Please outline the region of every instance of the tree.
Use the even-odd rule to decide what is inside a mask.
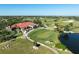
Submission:
[[[11,40],[11,39],[16,37],[15,32],[13,31],[1,30],[0,33],[0,42],[2,42],[6,41]]]
[[[73,23],[70,23],[64,27],[64,30],[67,31],[71,31],[73,27]]]
[[[73,27],[73,23],[69,23],[70,26]]]
[[[67,24],[64,28],[65,31],[70,31],[70,26],[68,25]]]
[[[35,19],[32,21],[40,26],[43,26],[43,22],[39,19]]]

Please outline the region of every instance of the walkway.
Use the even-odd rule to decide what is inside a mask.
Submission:
[[[47,48],[56,54],[58,54],[58,51],[54,48],[52,48],[42,43],[38,42],[36,42],[42,46],[45,46],[43,47]],[[24,36],[30,41],[33,42],[35,41],[31,39],[28,35],[29,33],[37,29],[33,29],[31,30],[25,34],[26,33],[22,31]],[[37,28],[40,29],[45,29],[43,28]]]

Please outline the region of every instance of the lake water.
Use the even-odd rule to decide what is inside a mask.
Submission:
[[[66,34],[64,33],[60,35],[60,39],[61,43],[65,45],[72,53],[77,53],[78,55],[79,51],[79,33],[68,33]]]

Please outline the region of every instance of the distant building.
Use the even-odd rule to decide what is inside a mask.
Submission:
[[[12,31],[11,30],[10,26],[8,26],[4,28],[8,31]]]

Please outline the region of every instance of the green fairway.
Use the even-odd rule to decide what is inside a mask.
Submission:
[[[26,54],[27,53],[27,54],[46,54],[47,53],[47,54],[54,53],[49,50],[47,48],[40,46],[38,50],[35,50],[33,49],[33,43],[29,41],[27,39],[24,39],[25,38],[17,37],[15,41],[12,41],[7,43],[5,42],[0,45],[0,54]],[[6,47],[7,44],[9,44],[10,46],[9,48],[4,48],[4,47]],[[4,48],[4,49],[3,49]]]
[[[58,37],[58,33],[53,31],[53,30],[40,29],[36,30],[35,30],[29,34],[29,37],[34,40],[40,42],[44,43],[44,45],[46,41],[48,41],[52,42],[56,44],[57,43],[59,43]]]

